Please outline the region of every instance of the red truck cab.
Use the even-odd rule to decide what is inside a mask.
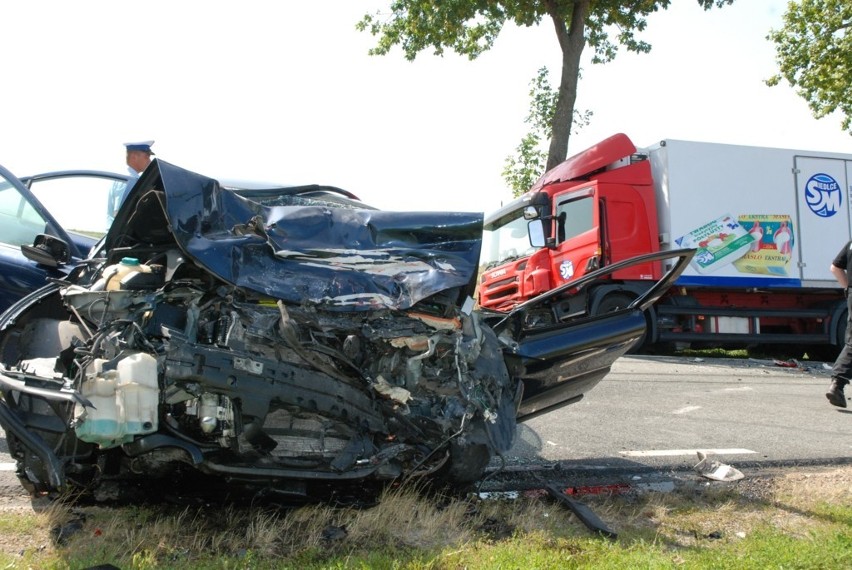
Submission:
[[[607,265],[660,250],[655,196],[650,164],[625,134],[617,134],[574,156],[544,174],[527,193],[486,217],[479,288],[479,302],[482,307],[504,311],[538,295]],[[658,262],[629,267],[612,275],[614,285],[621,281],[644,282],[650,285],[662,276],[662,268]],[[620,291],[617,287],[596,298],[599,305],[605,296],[618,295],[621,304],[638,294],[640,290]],[[539,241],[533,239],[538,233],[544,238]]]

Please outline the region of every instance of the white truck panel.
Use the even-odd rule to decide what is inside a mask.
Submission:
[[[758,287],[837,286],[829,270],[830,262],[850,236],[852,184],[852,155],[674,140],[665,140],[644,150],[650,159],[657,195],[659,228],[663,248],[696,247],[698,251],[692,263],[679,280],[680,284]]]

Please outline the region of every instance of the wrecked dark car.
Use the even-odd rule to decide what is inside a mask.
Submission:
[[[689,260],[690,250],[645,257],[637,261],[676,259],[665,279],[629,308],[596,317],[579,310],[569,319],[543,324],[538,316],[556,296],[574,295],[580,308],[586,287],[625,264],[603,269],[504,314],[477,311],[472,303],[482,232],[480,213],[385,212],[370,208],[345,191],[325,186],[263,187],[231,186],[157,160],[142,174],[101,244],[68,275],[23,298],[0,317],[0,418],[22,485],[35,495],[72,489],[100,500],[186,486],[310,499],[340,485],[424,477],[465,484],[481,478],[490,460],[511,448],[517,422],[575,401],[598,382],[644,332],[643,310],[668,288]]]

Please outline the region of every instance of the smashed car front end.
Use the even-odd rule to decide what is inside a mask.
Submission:
[[[0,416],[22,483],[36,494],[74,487],[108,499],[116,489],[157,481],[205,480],[236,483],[246,488],[310,495],[312,484],[432,475],[463,482],[479,479],[492,454],[508,451],[513,439],[518,391],[505,366],[497,337],[464,302],[471,290],[479,251],[481,218],[473,214],[392,213],[375,211],[311,186],[252,199],[221,187],[217,182],[160,161],[143,176],[119,214],[99,256],[78,267],[67,281],[55,283],[19,302],[0,318],[0,390]]]

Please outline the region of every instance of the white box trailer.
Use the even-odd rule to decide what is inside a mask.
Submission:
[[[740,287],[829,287],[837,286],[829,270],[832,259],[852,234],[852,154],[831,153],[675,140],[664,140],[645,150],[651,162],[657,198],[657,214],[662,248],[697,247],[698,251],[690,267],[679,280],[680,284]]]

